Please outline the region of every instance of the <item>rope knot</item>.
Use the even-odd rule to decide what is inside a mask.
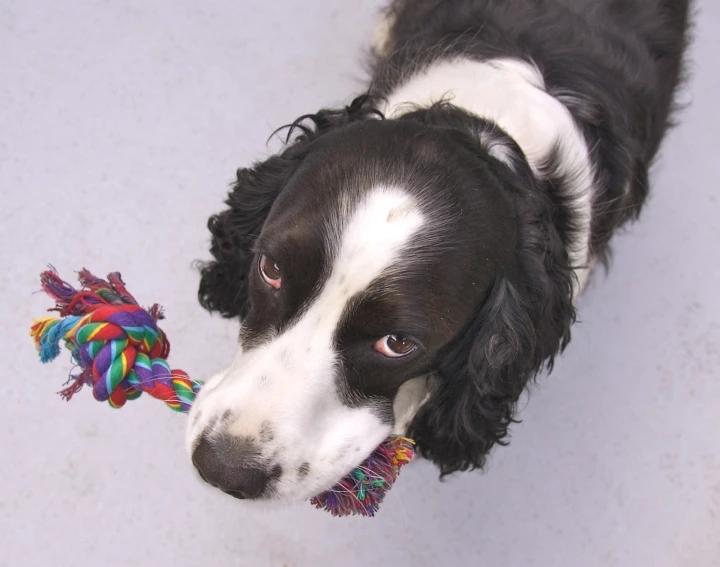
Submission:
[[[47,318],[36,321],[31,329],[41,360],[48,363],[60,354],[60,340],[64,341],[81,371],[69,379],[68,384],[60,393],[67,401],[86,384],[91,386],[95,398],[99,401],[108,401],[111,406],[118,408],[145,392],[164,401],[170,407],[178,411],[188,411],[200,387],[181,370],[171,370],[166,360],[171,350],[165,333],[156,325],[163,311],[156,304],[148,310],[141,308],[125,288],[119,273],[109,273],[107,281],[95,277],[86,270],[79,272],[82,289],[77,290],[59,278],[53,270],[48,270],[41,275],[41,284],[45,292],[55,299],[60,318]]]

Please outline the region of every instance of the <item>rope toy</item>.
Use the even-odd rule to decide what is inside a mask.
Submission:
[[[127,290],[118,272],[110,273],[104,281],[84,269],[79,272],[80,291],[63,281],[53,269],[41,273],[41,287],[57,304],[48,311],[57,311],[59,316],[35,320],[30,332],[42,363],[50,362],[59,356],[61,340],[70,351],[79,372],[71,376],[59,394],[68,401],[85,385],[91,387],[96,401],[107,401],[113,408],[120,408],[129,400],[137,399],[143,392],[161,400],[174,411],[188,412],[202,386],[201,382],[190,379],[184,371],[170,368],[166,360],[170,352],[169,340],[157,324],[164,316],[162,308],[156,303],[145,311]],[[401,468],[413,458],[414,442],[406,437],[390,436],[362,463],[330,489],[309,500],[316,508],[328,510],[334,516],[360,515],[373,517],[385,495],[397,478]]]

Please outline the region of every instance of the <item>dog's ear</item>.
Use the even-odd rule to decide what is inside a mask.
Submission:
[[[527,191],[516,191],[518,226],[518,248],[513,262],[497,275],[494,285],[469,324],[439,355],[435,369],[437,380],[428,401],[421,407],[411,423],[408,434],[416,441],[420,453],[438,465],[442,475],[484,466],[487,454],[495,443],[505,444],[509,426],[513,423],[516,404],[528,381],[544,368],[551,368],[554,356],[570,341],[570,327],[575,319],[573,300],[573,277],[565,247],[552,221],[553,208],[540,191]],[[508,176],[505,185],[511,190],[513,184]],[[529,173],[524,182],[532,183]]]
[[[253,246],[276,198],[300,162],[286,151],[281,155],[272,157],[252,168],[237,170],[237,179],[226,200],[227,210],[208,218],[208,228],[212,236],[210,251],[215,260],[201,264],[201,277],[198,295],[201,305],[211,311],[217,311],[225,317],[245,317],[249,309],[247,290],[248,278],[254,255]]]
[[[280,129],[287,129],[286,148],[280,153],[250,168],[237,170],[237,179],[226,200],[227,209],[209,218],[208,225],[211,235],[211,253],[215,260],[200,264],[201,278],[198,294],[201,305],[211,311],[217,311],[225,317],[245,317],[250,309],[247,290],[248,279],[254,255],[254,243],[260,233],[275,200],[308,152],[313,140],[331,130],[356,121],[371,118],[382,118],[382,114],[373,107],[370,97],[365,95],[355,99],[351,104],[342,109],[323,109],[316,113],[302,116],[290,124]]]

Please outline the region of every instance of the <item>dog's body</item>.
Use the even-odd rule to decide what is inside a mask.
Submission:
[[[606,261],[609,240],[616,228],[638,215],[648,192],[648,169],[669,123],[685,45],[688,0],[396,0],[387,10],[373,41],[374,63],[371,90],[343,110],[326,110],[297,119],[290,132],[301,132],[280,155],[239,173],[226,210],[210,220],[215,260],[204,266],[199,298],[206,307],[243,320],[239,348],[234,362],[208,382],[192,411],[187,441],[196,467],[207,481],[238,498],[303,499],[331,486],[392,432],[412,435],[421,453],[446,473],[482,466],[491,447],[505,438],[517,400],[529,380],[566,346],[575,317],[574,301],[596,263]]]

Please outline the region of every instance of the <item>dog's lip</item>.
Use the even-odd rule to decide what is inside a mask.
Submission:
[[[248,499],[245,495],[238,491],[222,491],[226,494],[238,499],[243,500]]]

